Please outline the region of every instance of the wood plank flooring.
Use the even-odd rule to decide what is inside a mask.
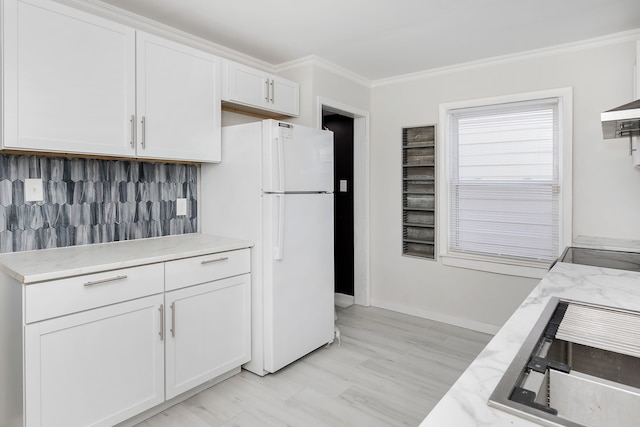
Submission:
[[[336,427],[417,426],[491,338],[490,335],[373,307],[352,306],[347,308],[337,308],[338,319],[337,324],[341,331],[342,344],[321,348],[276,373],[261,377],[245,371],[141,423],[136,427],[271,427],[290,426],[313,427]]]

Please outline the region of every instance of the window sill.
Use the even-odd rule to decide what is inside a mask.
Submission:
[[[549,265],[545,264],[531,263],[512,261],[487,257],[447,253],[439,256],[444,265],[488,272],[514,276],[541,279],[548,273]]]

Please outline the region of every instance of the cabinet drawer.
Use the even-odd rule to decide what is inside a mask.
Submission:
[[[250,272],[250,250],[247,249],[233,251],[216,253],[208,255],[183,259],[165,263],[165,288],[167,291],[181,288],[246,273]]]
[[[26,323],[28,323],[137,298],[163,292],[164,288],[164,273],[162,264],[151,264],[144,266],[136,267],[56,280],[26,286],[25,290],[26,306]]]

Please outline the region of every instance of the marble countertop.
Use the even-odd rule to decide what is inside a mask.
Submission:
[[[4,254],[0,255],[0,270],[24,284],[28,284],[74,276],[148,264],[251,247],[253,242],[225,237],[194,233],[189,234],[89,245]]]
[[[510,427],[539,425],[487,405],[488,400],[494,389],[510,364],[549,300],[552,296],[636,311],[640,311],[640,273],[574,264],[557,263],[525,300],[448,392],[420,425],[420,427],[464,426],[510,426]],[[585,240],[585,246],[606,248],[623,247],[601,241]]]

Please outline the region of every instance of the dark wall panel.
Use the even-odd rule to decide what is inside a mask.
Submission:
[[[324,117],[324,126],[334,132],[334,165],[335,221],[335,232],[334,236],[335,244],[335,292],[354,296],[354,204],[353,181],[354,171],[353,167],[354,159],[354,119],[340,115],[329,115]],[[340,181],[347,181],[346,191],[340,191]]]

